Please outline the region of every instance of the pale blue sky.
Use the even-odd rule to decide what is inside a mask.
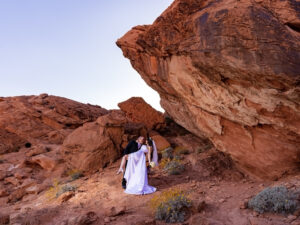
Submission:
[[[135,25],[150,24],[171,4],[172,0],[42,0],[0,0],[0,96],[28,95],[46,93],[65,97],[86,103],[97,104],[108,109],[117,108],[117,103],[125,100],[133,96],[141,96],[155,108],[160,109],[158,94],[144,83],[138,74],[131,66],[128,59],[124,58],[120,49],[116,46],[115,41],[122,36]]]

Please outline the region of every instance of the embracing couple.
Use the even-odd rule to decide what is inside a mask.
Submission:
[[[125,193],[130,194],[142,195],[143,194],[149,194],[155,192],[157,188],[148,185],[148,179],[146,161],[148,159],[149,164],[153,167],[158,165],[158,160],[157,149],[155,143],[151,138],[147,138],[147,141],[142,135],[135,140],[130,141],[124,151],[124,155],[119,169],[116,174],[123,173],[122,187],[125,189]]]

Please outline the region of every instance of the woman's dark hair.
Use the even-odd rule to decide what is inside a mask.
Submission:
[[[153,146],[153,142],[151,137],[148,136],[147,139],[149,146],[153,147],[151,146]]]

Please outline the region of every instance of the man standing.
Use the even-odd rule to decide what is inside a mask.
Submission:
[[[128,154],[130,154],[134,152],[137,152],[142,146],[144,142],[144,137],[142,136],[140,136],[135,140],[130,141],[124,150],[124,156],[123,156],[119,170],[118,169],[117,174],[123,172],[122,186],[124,190],[125,188],[126,190],[126,179],[124,177],[125,172],[127,163]]]

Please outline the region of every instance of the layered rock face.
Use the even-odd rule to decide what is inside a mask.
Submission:
[[[63,143],[62,149],[63,157],[70,168],[74,168],[87,173],[92,173],[105,167],[121,157],[123,149],[126,147],[129,141],[135,139],[141,135],[145,137],[153,129],[161,129],[165,127],[165,119],[162,113],[157,111],[153,108],[140,97],[133,97],[118,104],[121,110],[112,110],[108,113],[100,117],[94,122],[87,123],[73,131],[70,135],[67,136]],[[158,140],[161,147],[163,137],[162,137],[157,134],[155,136],[155,140]],[[170,146],[166,140],[163,144],[166,147]]]
[[[165,119],[162,113],[154,109],[152,106],[145,102],[143,98],[139,97],[133,97],[131,98],[118,104],[118,105],[122,111],[126,113],[126,117],[132,122],[137,123],[142,123],[150,130],[152,129],[157,130],[161,129],[166,126],[165,125]]]
[[[293,0],[273,1],[250,1],[242,0],[238,1],[226,0],[215,1],[205,0],[177,0],[150,26],[136,26],[116,42],[122,50],[125,57],[129,58],[133,67],[138,71],[145,82],[159,93],[161,98],[161,105],[174,120],[188,130],[200,137],[205,136],[209,138],[218,149],[230,154],[241,170],[256,177],[275,179],[282,175],[299,169],[300,157],[300,15],[300,6],[298,2]]]
[[[121,157],[121,145],[123,141],[124,129],[127,120],[123,112],[119,111],[112,111],[110,113],[100,117],[95,122],[87,123],[70,134],[64,141],[62,150],[64,158],[71,168],[75,168],[85,172],[94,172]]]
[[[0,98],[0,154],[17,151],[27,143],[27,147],[38,143],[61,144],[66,136],[74,129],[80,126],[85,122],[94,121],[100,116],[108,113],[109,111],[100,107],[87,104],[83,104],[72,100],[60,97],[52,96],[46,94],[42,94],[38,96],[24,96]]]
[[[37,96],[23,96],[4,98],[0,98],[0,205],[7,204],[14,204],[20,201],[27,201],[31,199],[35,199],[37,194],[56,185],[52,182],[58,179],[64,179],[76,173],[90,174],[107,166],[121,157],[123,148],[125,148],[129,141],[141,135],[146,136],[149,130],[146,125],[150,122],[148,117],[141,117],[142,113],[135,115],[128,113],[129,109],[140,108],[147,115],[152,118],[152,122],[155,127],[164,119],[161,113],[154,110],[143,99],[135,98],[139,101],[126,100],[126,111],[116,110],[107,110],[97,106],[79,103],[69,99],[44,94]],[[155,120],[152,114],[161,116]],[[139,118],[139,122],[133,122],[133,118]],[[61,201],[68,201],[63,196]],[[155,138],[160,138],[157,133]],[[71,197],[66,194],[66,198]],[[165,139],[164,147],[167,141]]]

